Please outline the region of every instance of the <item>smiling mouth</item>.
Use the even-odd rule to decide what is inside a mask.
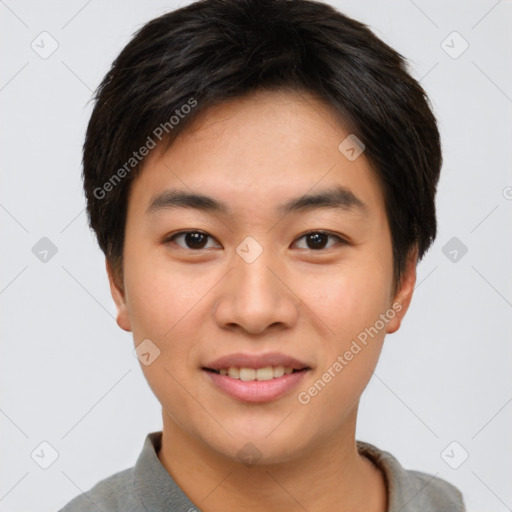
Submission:
[[[217,369],[213,369],[204,367],[203,370],[220,375],[226,376],[231,378],[244,381],[266,381],[282,377],[294,373],[304,372],[311,369],[307,367],[300,369],[294,369],[289,367],[279,366],[266,366],[268,367],[257,368],[237,367],[233,367]]]

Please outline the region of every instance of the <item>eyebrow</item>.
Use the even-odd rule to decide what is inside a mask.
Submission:
[[[362,213],[368,213],[368,206],[352,192],[348,187],[340,186],[323,190],[315,194],[308,194],[293,198],[277,208],[278,213],[283,215],[294,212],[308,211],[319,208],[327,208],[340,209],[348,211],[358,211]],[[201,211],[215,213],[230,214],[230,209],[227,204],[212,197],[202,194],[189,192],[177,189],[169,189],[153,197],[146,211],[147,214],[174,208],[183,208],[196,209]]]

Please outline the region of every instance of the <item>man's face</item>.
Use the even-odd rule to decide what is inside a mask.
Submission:
[[[125,231],[123,290],[116,287],[110,274],[120,327],[133,332],[135,346],[146,340],[150,354],[161,352],[152,363],[141,368],[163,408],[165,424],[178,428],[222,454],[233,458],[248,441],[254,444],[267,462],[289,460],[333,437],[353,435],[358,402],[376,364],[386,332],[395,332],[407,308],[414,283],[414,264],[410,268],[408,285],[393,298],[393,267],[391,239],[382,190],[364,154],[353,160],[352,152],[338,149],[347,135],[328,107],[311,97],[282,92],[261,92],[212,108],[165,151],[154,149],[131,189]],[[171,191],[207,196],[225,206],[225,210],[205,201],[172,200]],[[305,201],[292,207],[290,201],[321,194],[338,202]],[[247,356],[224,375],[232,363],[215,361],[235,354]],[[294,358],[280,374],[279,356]],[[241,365],[240,379],[233,378]],[[271,352],[277,359],[264,359]],[[343,186],[344,194],[333,194]]]

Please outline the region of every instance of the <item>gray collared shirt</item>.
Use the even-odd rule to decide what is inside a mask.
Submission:
[[[91,490],[76,497],[58,512],[200,512],[199,508],[191,502],[160,462],[157,455],[161,445],[162,432],[153,432],[147,436],[135,466],[115,474],[97,483]],[[368,443],[357,441],[358,453],[369,458],[380,468],[385,476],[388,489],[389,503],[388,512],[464,512],[465,508],[460,491],[448,482],[428,474],[404,469],[390,453],[383,451]]]

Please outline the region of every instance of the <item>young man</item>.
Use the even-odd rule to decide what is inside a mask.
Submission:
[[[90,221],[105,256],[119,327],[132,333],[143,372],[162,407],[163,431],[149,434],[135,467],[111,476],[69,503],[62,511],[302,511],[463,511],[461,492],[448,483],[425,473],[406,471],[392,455],[354,438],[359,400],[375,368],[386,334],[397,331],[412,299],[417,264],[436,236],[435,195],[442,160],[438,129],[423,89],[407,72],[404,59],[361,24],[318,2],[295,0],[206,0],[189,5],[149,22],[122,51],[99,88],[84,147],[84,181]]]

